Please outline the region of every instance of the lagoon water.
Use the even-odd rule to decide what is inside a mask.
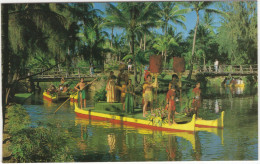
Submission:
[[[224,129],[216,129],[212,128],[204,129],[197,129],[195,133],[177,132],[179,133],[156,131],[117,124],[112,124],[108,122],[85,119],[78,118],[74,112],[74,106],[68,102],[54,115],[54,111],[64,102],[55,103],[51,103],[42,99],[42,93],[35,94],[25,101],[24,105],[31,117],[32,122],[32,126],[38,126],[37,122],[50,123],[56,125],[52,128],[61,128],[73,138],[75,149],[71,150],[76,162],[84,162],[93,161],[97,162],[120,161],[219,161],[242,160],[258,160],[258,97],[256,88],[234,88],[213,87],[203,90],[202,95],[203,101],[199,113],[203,118],[214,119],[220,116],[220,111],[225,111],[224,125]],[[91,97],[87,96],[89,106],[94,105]]]

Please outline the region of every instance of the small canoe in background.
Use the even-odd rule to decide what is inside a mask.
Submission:
[[[57,94],[51,94],[48,92],[43,92],[43,98],[46,100],[53,102],[58,100]]]

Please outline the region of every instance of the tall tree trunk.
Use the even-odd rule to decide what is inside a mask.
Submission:
[[[198,26],[199,22],[199,12],[200,11],[196,10],[197,18],[196,24],[194,32],[193,44],[192,51],[192,55],[190,64],[190,68],[189,73],[187,77],[188,80],[192,79],[191,78],[192,73],[193,69],[193,61],[195,48],[196,36]]]
[[[165,55],[164,53],[165,58],[164,65],[164,70],[166,70],[166,64],[167,54],[167,50],[165,48]]]
[[[130,49],[130,53],[132,53],[133,52],[131,42],[130,40],[129,45]]]
[[[8,29],[8,24],[9,20],[8,9],[9,5],[7,4],[2,4],[2,8],[1,6],[2,12],[2,95],[3,113],[3,117],[5,117],[4,114],[5,114],[4,109],[5,111],[5,105],[8,104],[8,99],[6,102],[6,96],[8,83],[9,65],[10,57],[9,50]]]
[[[204,58],[204,64],[203,67],[204,65],[204,69],[206,64],[205,60],[206,58],[205,53],[203,54]]]
[[[132,52],[134,67],[134,79],[133,84],[135,87],[137,80],[137,72],[136,63],[134,49],[134,34],[135,33],[131,32],[131,42]]]
[[[110,45],[112,49],[113,47],[113,30],[114,28],[112,26],[111,39],[111,45]]]
[[[141,36],[140,43],[140,50],[142,47],[142,38]]]
[[[4,130],[6,111],[6,106],[8,103],[8,99],[7,101],[5,100],[7,91],[8,80],[9,64],[9,57],[10,57],[9,53],[8,28],[9,15],[8,14],[8,4],[2,4],[1,6],[1,10],[2,18],[1,16],[2,22],[2,67],[1,65],[2,69],[2,112],[3,126],[3,130]]]
[[[144,52],[146,49],[146,34],[144,34]]]

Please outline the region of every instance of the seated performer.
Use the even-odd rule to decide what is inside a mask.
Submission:
[[[49,91],[49,94],[53,94],[57,92],[58,92],[58,91],[54,85],[53,84],[51,85],[50,86],[47,91],[47,94]]]

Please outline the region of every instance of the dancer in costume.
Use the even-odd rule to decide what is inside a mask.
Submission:
[[[151,81],[151,75],[149,75],[151,74],[147,75],[146,81],[143,86],[143,97],[144,101],[143,112],[143,117],[147,117],[145,116],[147,113],[147,106],[150,101],[151,111],[152,113],[153,109],[153,93],[152,89],[156,87],[156,84],[152,84]]]
[[[125,104],[125,108],[127,113],[133,113],[134,111],[134,94],[135,96],[134,90],[134,86],[132,84],[132,80],[130,79],[129,78],[128,83],[126,90]]]
[[[112,75],[111,76],[111,77],[108,81],[106,87],[107,95],[106,93],[107,98],[107,102],[114,103],[112,102],[116,102],[116,86],[115,79],[116,81],[116,76]]]
[[[200,109],[201,103],[201,95],[200,84],[199,81],[196,85],[196,86],[192,91],[195,95],[195,97],[193,99],[192,105],[194,109],[196,116],[197,118],[198,112],[199,107]]]
[[[170,126],[171,124],[170,117],[172,113],[172,115],[173,123],[175,124],[174,118],[176,110],[175,103],[176,89],[175,91],[176,86],[174,85],[172,85],[170,90],[167,93],[166,100],[167,104],[165,108],[165,110],[168,110],[168,122]]]

